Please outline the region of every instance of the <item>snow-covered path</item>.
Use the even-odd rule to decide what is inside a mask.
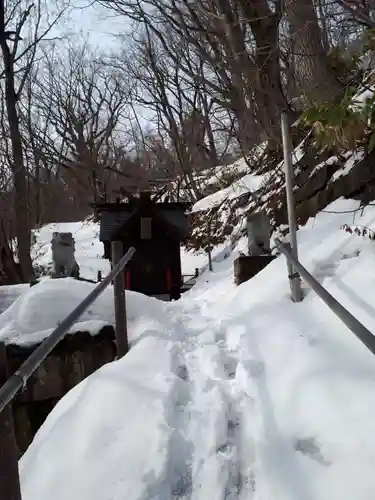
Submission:
[[[255,488],[254,463],[254,450],[249,439],[250,426],[246,424],[246,414],[253,409],[254,399],[244,384],[239,353],[231,350],[227,343],[224,331],[214,318],[205,318],[199,314],[199,308],[194,308],[194,315],[181,313],[173,326],[179,333],[180,341],[174,345],[174,361],[172,365],[172,371],[175,376],[165,417],[170,434],[164,468],[158,480],[149,485],[147,493],[149,499],[182,499],[203,500],[207,497],[230,500],[251,499]],[[258,375],[259,367],[254,362],[251,366],[252,373]],[[192,324],[192,318],[196,318],[197,325]]]
[[[233,322],[204,317],[197,307],[193,315],[180,316],[176,328],[185,340],[180,342],[174,370],[176,382],[171,394],[171,405],[166,420],[171,429],[170,445],[163,477],[163,488],[156,487],[147,498],[164,499],[204,500],[208,497],[226,500],[240,500],[265,499],[278,493],[278,499],[313,499],[306,490],[308,483],[304,482],[301,467],[295,452],[300,451],[322,466],[328,465],[314,439],[291,439],[279,430],[268,386],[266,366],[255,339],[243,335],[244,329],[233,327]],[[273,475],[275,479],[270,483],[268,478]],[[188,324],[188,329],[182,325]]]
[[[258,305],[254,319],[248,314],[230,314],[233,305],[223,309],[223,316],[218,315],[212,304],[219,299],[214,293],[214,300],[192,302],[187,310],[179,311],[179,318],[173,328],[181,333],[176,374],[179,379],[172,404],[176,417],[168,420],[176,436],[163,478],[172,488],[169,496],[164,489],[162,495],[148,498],[202,500],[208,497],[226,500],[265,500],[276,496],[280,500],[324,500],[353,498],[370,499],[375,493],[375,482],[371,478],[371,468],[375,461],[375,448],[365,437],[375,431],[373,423],[368,427],[367,417],[375,406],[375,398],[372,391],[375,386],[375,368],[372,358],[349,332],[328,311],[328,319],[323,305],[320,319],[308,315],[309,308],[282,301],[271,307]],[[237,294],[229,288],[225,303],[230,304]],[[274,329],[275,318],[280,318],[280,329]],[[340,325],[339,331],[330,328],[330,324]],[[340,339],[343,330],[347,335]],[[352,462],[357,464],[354,473]],[[300,321],[305,313],[305,322]]]
[[[255,323],[253,332],[230,316],[221,317],[214,313],[213,300],[191,302],[176,311],[170,319],[170,331],[178,332],[178,341],[171,344],[173,381],[165,411],[165,418],[168,434],[164,463],[156,477],[147,476],[146,498],[152,500],[204,500],[208,497],[226,500],[265,500],[276,495],[282,500],[310,500],[319,498],[330,500],[332,494],[321,489],[319,482],[314,485],[312,471],[319,472],[333,465],[322,451],[318,436],[311,435],[306,428],[290,430],[277,413],[280,406],[270,385],[275,387],[277,380],[273,380],[273,355],[266,361],[262,352],[272,337],[274,345],[272,351],[287,350],[285,344],[264,332],[258,339],[259,326]],[[286,340],[290,349],[311,356],[310,350],[316,349],[316,340],[299,332],[299,323],[295,320],[294,329]],[[329,396],[330,389],[322,385],[318,389],[320,399]],[[334,482],[334,494],[342,494],[345,488]],[[280,352],[279,362],[289,363],[284,351]],[[336,402],[330,408],[337,412]],[[272,372],[268,375],[268,363]],[[293,414],[292,406],[288,419]]]
[[[269,500],[373,500],[375,496],[375,441],[375,359],[318,298],[308,289],[303,303],[295,304],[290,301],[285,260],[279,257],[252,280],[238,287],[233,284],[233,256],[215,265],[215,272],[201,276],[196,286],[175,303],[165,303],[129,292],[127,299],[132,346],[125,358],[103,367],[68,393],[49,416],[20,463],[23,500]],[[374,288],[375,250],[372,241],[349,236],[339,229],[349,216],[320,215],[299,231],[300,255],[303,263],[335,297],[371,330],[375,331]],[[21,332],[26,337],[31,333],[22,325],[39,319],[35,312],[37,298],[36,290],[7,311],[5,332]],[[67,281],[69,287],[63,292],[63,284],[46,283],[51,307],[56,298],[67,306],[58,310],[64,316],[71,301],[87,294],[89,283],[76,285],[72,295],[72,281]],[[98,303],[89,318],[111,320],[112,295],[109,291]],[[359,223],[368,226],[374,225],[375,211],[369,206]],[[335,211],[347,211],[356,203],[341,200],[331,208]],[[46,331],[55,324],[50,317],[42,323],[41,330]]]

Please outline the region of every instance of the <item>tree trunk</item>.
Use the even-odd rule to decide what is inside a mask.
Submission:
[[[258,110],[259,121],[263,128],[266,132],[270,143],[281,144],[280,116],[281,112],[289,109],[287,102],[284,95],[281,83],[281,76],[279,59],[278,38],[278,32],[281,15],[279,10],[271,11],[266,0],[258,0],[251,2],[247,0],[241,0],[241,4],[248,21],[255,40],[256,47],[255,60],[256,71],[255,88],[255,100],[257,104]]]
[[[0,285],[11,285],[15,284],[22,283],[22,272],[19,265],[15,262],[13,253],[9,243],[9,240],[2,220],[0,218]]]
[[[36,227],[38,228],[41,226],[42,222],[42,215],[41,194],[41,189],[40,170],[40,166],[39,161],[36,162],[35,173],[35,179],[34,183],[35,187],[35,211]]]
[[[294,44],[297,72],[296,76],[299,90],[305,97],[306,101],[311,103],[316,102],[331,102],[340,97],[343,87],[336,78],[328,63],[327,54],[323,47],[322,36],[317,17],[312,0],[285,0],[284,4],[288,20],[291,27],[292,35],[295,39]]]
[[[15,89],[14,60],[7,43],[5,34],[4,11],[4,1],[2,0],[0,4],[0,44],[3,57],[5,80],[5,94],[7,115],[9,126],[13,160],[11,164],[15,194],[15,201],[14,205],[15,213],[15,222],[19,262],[22,270],[23,278],[26,282],[32,280],[34,276],[32,262],[30,255],[30,225],[28,211],[28,200],[27,175],[23,155],[23,150],[17,108],[17,97]]]

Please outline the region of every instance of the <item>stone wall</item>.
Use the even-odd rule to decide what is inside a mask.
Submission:
[[[326,165],[319,170],[319,175],[313,176],[306,186],[296,191],[297,213],[302,224],[309,218],[324,208],[333,201],[341,197],[358,199],[365,203],[367,203],[375,199],[375,153],[371,153],[362,160],[356,163],[347,174],[339,177],[333,181],[332,176],[342,165]]]
[[[355,161],[349,171],[341,176],[339,171],[346,165],[347,157],[335,157],[325,152],[323,153],[316,150],[311,139],[305,143],[305,153],[300,160],[295,163],[295,191],[296,213],[299,224],[304,224],[310,217],[314,217],[318,212],[340,197],[357,199],[367,203],[375,199],[375,150],[363,158]],[[267,211],[274,225],[287,224],[286,197],[283,171],[273,183],[264,194],[265,201],[258,209]]]
[[[29,380],[26,387],[14,400],[13,411],[17,444],[21,455],[26,450],[45,419],[58,401],[72,388],[103,365],[115,359],[116,353],[114,328],[106,325],[97,335],[93,336],[86,332],[79,332],[65,337],[55,348]],[[36,347],[36,345],[26,348],[9,344],[7,348],[7,354],[9,373],[14,373]]]

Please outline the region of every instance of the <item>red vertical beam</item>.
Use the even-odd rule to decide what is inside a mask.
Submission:
[[[170,292],[172,288],[172,279],[171,270],[168,268],[166,272],[166,279],[167,287],[167,291]]]
[[[125,273],[125,288],[129,290],[130,290],[130,274],[129,270],[126,270]]]

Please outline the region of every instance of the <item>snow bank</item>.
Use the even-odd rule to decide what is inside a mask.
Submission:
[[[27,453],[21,461],[21,472],[23,479],[23,499],[42,499],[47,491],[54,492],[54,499],[85,499],[96,500],[124,498],[128,500],[140,498],[138,484],[143,484],[142,489],[147,491],[147,482],[151,488],[154,478],[160,475],[167,459],[170,431],[165,422],[165,408],[171,404],[170,394],[176,378],[172,373],[173,357],[173,344],[163,339],[154,338],[150,336],[133,348],[126,359],[107,365],[72,390],[56,407],[35,442],[34,453]],[[39,470],[43,475],[38,477],[31,470]],[[164,497],[161,490],[161,498],[168,498],[167,493]],[[47,456],[54,458],[46,461]],[[56,466],[60,472],[56,474]],[[85,423],[82,429],[83,418]]]
[[[28,288],[18,298],[0,317],[0,338],[8,343],[27,346],[40,342],[49,335],[70,312],[75,309],[78,305],[94,288],[94,284],[78,281],[71,278],[66,279],[44,280],[34,287]],[[81,317],[77,323],[70,329],[70,333],[81,331],[88,331],[93,335],[97,334],[105,325],[115,325],[114,312],[113,290],[110,285]],[[137,293],[128,291],[126,295],[129,325],[133,325],[139,321],[145,321],[149,316],[158,318],[158,312],[164,307],[160,302]]]
[[[218,205],[226,200],[231,200],[237,198],[243,193],[254,192],[260,188],[266,180],[268,176],[248,174],[233,183],[228,187],[214,193],[202,199],[195,203],[192,209],[192,213],[199,211],[206,210]]]
[[[165,304],[133,296],[143,308],[139,320],[132,325],[131,332],[138,340],[126,358],[102,368],[71,391],[55,408],[20,462],[23,500],[100,500],[181,499],[204,500],[208,498],[277,500],[374,500],[375,443],[371,437],[375,432],[375,359],[312,291],[307,289],[304,301],[297,305],[290,301],[285,259],[280,256],[253,279],[236,288],[233,282],[233,262],[236,252],[216,265],[214,273],[204,273],[193,288],[178,302]],[[369,328],[375,332],[375,306],[373,302],[375,258],[374,242],[339,230],[343,223],[375,227],[375,209],[371,206],[357,213],[358,202],[338,200],[304,226],[298,233],[300,260],[324,286]]]

